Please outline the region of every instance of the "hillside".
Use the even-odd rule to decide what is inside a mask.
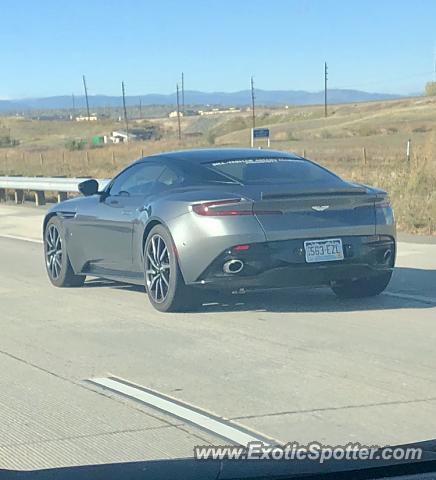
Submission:
[[[256,102],[260,105],[266,106],[285,105],[312,105],[324,103],[324,91],[314,92],[286,90],[271,91],[256,89]],[[251,101],[251,92],[247,90],[235,92],[205,92],[186,90],[185,95],[185,103],[191,105],[229,105],[240,106],[249,105]],[[17,112],[30,110],[57,109],[71,109],[72,99],[70,95],[42,98],[34,98],[10,100],[0,100],[0,112]],[[343,103],[386,100],[400,98],[400,96],[382,93],[373,93],[356,90],[344,89],[331,89],[328,93],[330,103]],[[126,96],[126,106],[137,106],[141,98],[142,105],[176,105],[176,93],[166,95],[158,94],[149,94],[130,96]],[[96,108],[118,107],[122,106],[122,96],[90,95],[89,100],[91,109]],[[86,104],[84,96],[76,96],[76,105],[80,108],[84,108]]]
[[[395,206],[400,229],[415,232],[435,232],[436,226],[436,98],[421,97],[413,99],[334,105],[329,107],[329,116],[325,119],[323,107],[313,106],[282,108],[259,108],[256,112],[256,125],[271,128],[271,148],[295,152],[317,161],[348,179],[381,187],[389,191]],[[138,142],[93,148],[90,143],[92,136],[107,134],[113,129],[123,129],[123,123],[111,121],[84,122],[31,120],[9,117],[0,119],[0,130],[8,132],[21,143],[15,148],[0,148],[0,174],[92,176],[110,177],[124,166],[142,155],[175,149],[212,146],[250,146],[251,112],[244,110],[238,113],[186,117],[182,119],[182,142],[177,140],[177,118],[152,118],[151,123],[158,126],[163,135],[161,140]],[[68,151],[65,146],[73,139],[83,139],[87,144],[83,151]],[[408,139],[412,142],[410,160],[405,156]],[[132,122],[132,126],[140,126],[144,121]]]

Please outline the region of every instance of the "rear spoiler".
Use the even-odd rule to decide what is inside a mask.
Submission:
[[[293,192],[285,192],[275,193],[261,192],[261,199],[264,200],[281,199],[300,198],[316,196],[323,196],[360,195],[364,195],[368,193],[366,189],[362,187],[351,188],[326,190],[320,190]]]

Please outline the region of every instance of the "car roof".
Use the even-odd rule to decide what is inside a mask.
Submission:
[[[152,160],[161,159],[180,161],[186,161],[196,163],[206,163],[218,161],[226,161],[236,159],[275,158],[285,158],[302,159],[298,155],[291,153],[275,150],[267,150],[251,148],[206,148],[204,149],[195,149],[166,152],[149,156],[140,159],[135,163]]]

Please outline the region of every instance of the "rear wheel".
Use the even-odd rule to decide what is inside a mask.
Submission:
[[[145,284],[149,299],[154,308],[162,312],[181,311],[192,309],[196,304],[193,290],[185,284],[178,264],[175,248],[170,235],[166,228],[161,225],[156,225],[150,232],[145,243],[144,254],[144,262]]]
[[[332,285],[331,287],[333,291],[338,297],[345,298],[359,298],[375,296],[380,294],[385,290],[389,283],[392,275],[392,271],[382,272],[376,276],[354,280],[338,282]]]
[[[58,287],[77,287],[82,286],[86,278],[84,275],[76,275],[74,272],[68,257],[66,246],[64,230],[62,222],[56,217],[52,217],[47,224],[44,235],[44,249],[46,269],[50,280],[52,284]]]

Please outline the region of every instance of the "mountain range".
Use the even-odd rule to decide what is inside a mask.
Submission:
[[[314,92],[290,90],[255,90],[256,105],[268,106],[291,105],[309,105],[322,104],[324,100],[324,91]],[[245,90],[234,92],[215,92],[185,91],[185,105],[249,106],[251,102],[251,90]],[[38,98],[31,98],[12,100],[0,100],[0,112],[21,112],[29,110],[72,109],[72,97],[68,95]],[[331,104],[387,100],[403,98],[399,95],[369,92],[347,89],[330,89],[328,93],[328,100]],[[138,106],[141,98],[142,105],[157,105],[172,106],[176,104],[176,93],[170,94],[150,94],[131,96],[126,96],[126,106]],[[122,96],[91,95],[89,98],[90,110],[105,107],[122,107]],[[85,96],[75,96],[75,106],[82,109],[85,105]]]

